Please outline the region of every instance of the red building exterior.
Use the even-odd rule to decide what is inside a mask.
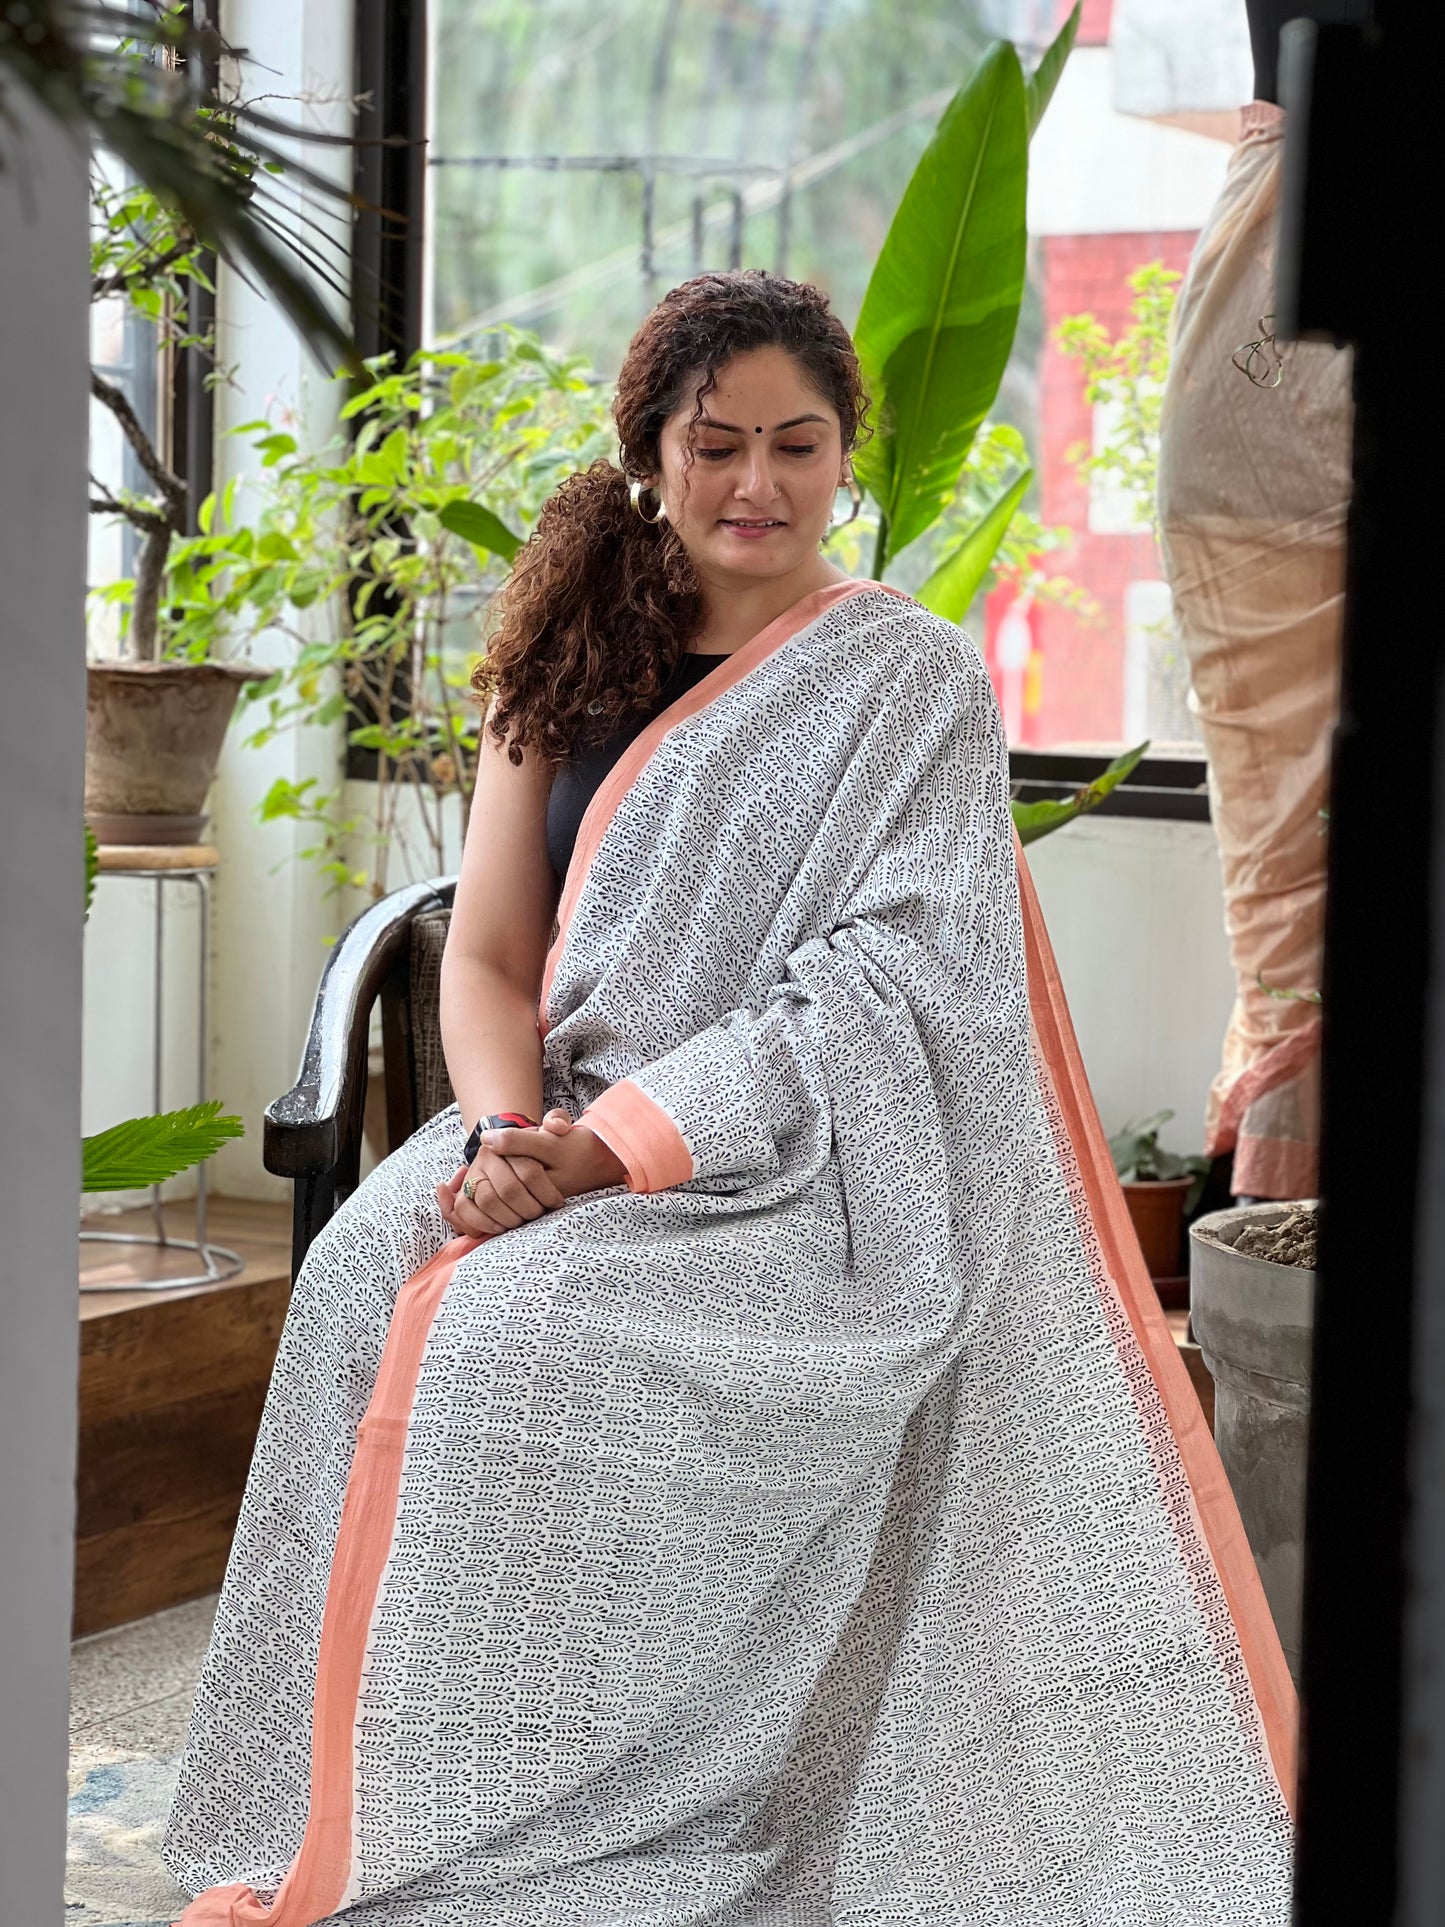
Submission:
[[[1037,415],[1033,446],[1042,521],[1072,531],[1072,545],[1052,553],[1044,566],[1086,591],[1099,607],[1097,620],[1047,601],[1016,607],[1012,588],[1000,588],[987,600],[984,654],[1016,746],[1118,745],[1125,725],[1126,588],[1131,582],[1157,581],[1162,573],[1153,538],[1148,532],[1108,533],[1089,527],[1089,484],[1069,455],[1091,446],[1093,425],[1081,364],[1059,351],[1058,326],[1066,316],[1088,312],[1116,339],[1131,320],[1130,273],[1151,261],[1183,273],[1210,201],[1208,169],[1216,157],[1195,148],[1185,180],[1159,192],[1147,166],[1128,166],[1131,142],[1146,156],[1160,140],[1193,140],[1114,113],[1108,38],[1112,0],[1086,0],[1076,47],[1049,113],[1054,114],[1070,88],[1067,154],[1084,154],[1078,171],[1085,184],[1071,183],[1049,204],[1048,217],[1032,243],[1033,270],[1041,279],[1044,339],[1037,375]],[[1177,220],[1182,212],[1194,225],[1148,226],[1148,215],[1160,205]],[[1116,144],[1111,162],[1101,162],[1088,150],[1093,133]],[[1221,171],[1228,149],[1211,142]],[[1091,231],[1059,231],[1072,218]],[[1067,0],[1060,0],[1060,22],[1068,14]],[[1043,165],[1061,165],[1057,150]]]

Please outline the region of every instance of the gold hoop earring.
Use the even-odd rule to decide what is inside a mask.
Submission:
[[[840,518],[836,514],[836,503],[834,513],[830,520],[829,527],[830,531],[842,528],[857,517],[862,507],[863,496],[855,479],[851,472],[843,479],[849,491],[851,505],[848,514]]]
[[[666,519],[666,510],[659,492],[655,489],[650,490],[657,496],[657,512],[650,516],[645,513],[641,505],[641,496],[646,485],[637,479],[631,483],[629,492],[632,506],[642,520],[650,525]]]

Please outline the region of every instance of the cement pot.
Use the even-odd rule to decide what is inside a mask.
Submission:
[[[241,685],[272,673],[254,665],[228,662],[186,662],[136,663],[116,661],[88,663],[85,817],[101,843],[184,844],[199,842],[205,821],[203,807]]]
[[[1249,1255],[1234,1248],[1248,1227],[1275,1227],[1310,1200],[1228,1208],[1199,1217],[1190,1227],[1191,1329],[1215,1382],[1215,1440],[1240,1513],[1292,1676],[1299,1683],[1310,1362],[1315,1270]]]

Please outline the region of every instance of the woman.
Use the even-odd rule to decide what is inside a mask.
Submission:
[[[1219,1467],[1133,1243],[1009,815],[1006,748],[987,675],[961,632],[898,593],[843,577],[818,554],[864,406],[852,344],[816,290],[758,273],[704,275],[671,292],[633,339],[617,390],[622,471],[602,462],[558,490],[517,564],[487,667],[495,688],[445,964],[444,1041],[459,1100],[372,1172],[309,1252],[287,1318],[163,1852],[195,1900],[183,1922],[296,1927],[337,1914],[378,1927],[863,1927],[863,1923],[1283,1923],[1288,1916],[1290,1687]],[[516,1107],[523,1118],[465,1144],[471,1123]],[[566,856],[581,771],[596,784]],[[547,838],[567,871],[559,904]]]

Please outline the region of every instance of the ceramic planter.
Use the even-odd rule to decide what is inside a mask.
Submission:
[[[226,662],[92,662],[88,666],[85,817],[101,843],[190,844],[200,842],[205,819],[204,804],[241,685],[265,678],[270,672],[252,665]]]
[[[1299,1207],[1295,1202],[1269,1202],[1208,1213],[1190,1226],[1191,1325],[1215,1384],[1215,1436],[1292,1675],[1299,1681],[1309,1383],[1315,1271],[1244,1254],[1232,1248],[1248,1224],[1273,1226]]]

